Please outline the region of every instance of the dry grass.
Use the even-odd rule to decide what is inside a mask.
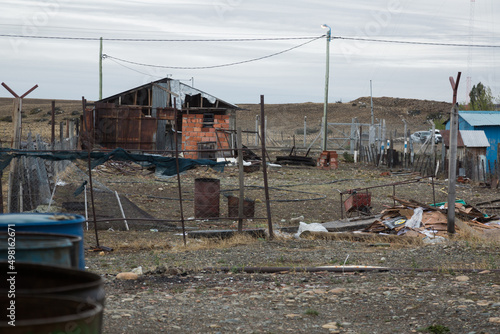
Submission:
[[[245,245],[253,245],[262,241],[246,234],[237,234],[230,238],[212,238],[190,239],[187,240],[186,245],[181,241],[174,245],[172,249],[173,252],[178,252],[193,251],[213,249],[227,249],[233,247]]]
[[[116,240],[116,244],[112,248],[116,250],[132,251],[151,250],[169,250],[173,247],[170,242],[166,241],[148,240],[140,239],[131,241],[123,242]]]

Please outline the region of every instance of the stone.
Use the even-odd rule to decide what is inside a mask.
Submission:
[[[484,300],[479,300],[481,301],[477,301],[476,305],[481,306],[487,306],[492,302]]]
[[[500,317],[491,317],[490,319],[489,317],[489,322],[493,323],[497,323],[500,324]]]
[[[333,294],[340,294],[345,292],[347,290],[344,288],[334,288],[336,289],[332,289],[328,291],[328,293]]]
[[[465,282],[469,280],[469,277],[467,276],[457,276],[455,279],[456,281],[461,282]]]
[[[296,225],[300,223],[298,222],[304,222],[305,217],[303,216],[298,216],[300,217],[295,217],[290,219],[290,223],[293,225]]]
[[[322,328],[329,329],[337,329],[338,327],[336,322],[332,322],[322,325]]]
[[[128,272],[123,272],[118,274],[117,273],[116,279],[125,280],[134,280],[138,279],[138,275],[136,273]]]

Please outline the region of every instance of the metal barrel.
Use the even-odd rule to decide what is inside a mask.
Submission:
[[[195,218],[214,218],[219,217],[220,195],[220,179],[204,178],[196,178],[195,181],[194,200],[194,204]]]
[[[16,297],[19,295],[50,295],[82,299],[92,301],[97,303],[103,305],[105,299],[104,282],[100,275],[86,271],[68,268],[30,263],[21,263],[15,262],[15,289]],[[0,261],[0,281],[5,282],[12,276],[8,273],[13,271],[9,266],[8,261]],[[9,293],[9,286],[3,283],[0,287],[0,295],[5,296]]]
[[[78,269],[79,267],[79,249],[82,242],[82,238],[80,236],[65,234],[46,233],[36,232],[16,232],[15,235],[16,240],[35,240],[35,242],[37,238],[43,238],[66,239],[71,242],[72,246],[70,249],[71,268]],[[0,240],[3,240],[4,236],[9,234],[6,232],[0,232]]]
[[[22,213],[0,214],[0,231],[5,232],[35,232],[46,233],[63,234],[79,236],[82,240],[79,244],[78,261],[78,265],[79,269],[85,269],[84,248],[83,242],[83,223],[85,220],[84,216],[73,214],[60,214]]]
[[[228,217],[231,218],[239,218],[239,198],[235,196],[228,196]],[[255,202],[254,200],[244,199],[243,204],[243,218],[254,218],[255,212]]]
[[[17,264],[22,262],[43,264],[66,267],[71,267],[71,249],[73,245],[69,239],[50,236],[48,235],[37,235],[29,236],[18,235],[11,237],[5,232],[0,235],[0,260],[8,260],[10,251],[15,251],[15,260]]]
[[[0,333],[18,334],[33,333],[39,334],[60,333],[76,333],[99,334],[102,332],[103,313],[103,306],[99,304],[83,300],[58,296],[32,296],[20,295],[16,293],[15,299],[9,298],[7,294],[0,295],[0,307],[6,314],[0,321]]]

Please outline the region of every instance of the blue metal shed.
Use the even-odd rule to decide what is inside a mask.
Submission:
[[[492,163],[497,160],[498,152],[498,144],[500,144],[500,111],[459,111],[459,130],[483,130],[487,138],[490,145],[487,149],[486,154],[486,159]],[[449,120],[446,124],[446,129],[450,130],[450,123]]]

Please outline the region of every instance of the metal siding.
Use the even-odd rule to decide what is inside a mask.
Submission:
[[[496,160],[497,160],[498,149],[498,145],[500,142],[500,126],[485,126],[484,127],[480,127],[476,128],[479,130],[483,130],[485,133],[487,138],[490,145],[487,149],[486,158],[492,163]]]
[[[480,131],[476,130],[477,131],[465,130],[460,130],[460,132],[463,142],[465,146],[470,148],[473,147],[489,147],[490,145],[484,131]]]
[[[500,112],[489,112],[475,113],[461,112],[460,115],[461,118],[470,125],[474,127],[479,126],[495,126],[500,125]]]
[[[165,129],[166,129],[167,120],[158,120],[157,126],[157,130],[156,143],[157,150],[165,150],[166,146],[167,134]]]
[[[157,112],[156,108],[164,108],[168,106],[168,93],[162,89],[153,85],[152,88],[152,115],[153,117],[157,117]],[[157,85],[162,87],[166,89],[169,89],[169,84],[167,83],[158,83]]]

